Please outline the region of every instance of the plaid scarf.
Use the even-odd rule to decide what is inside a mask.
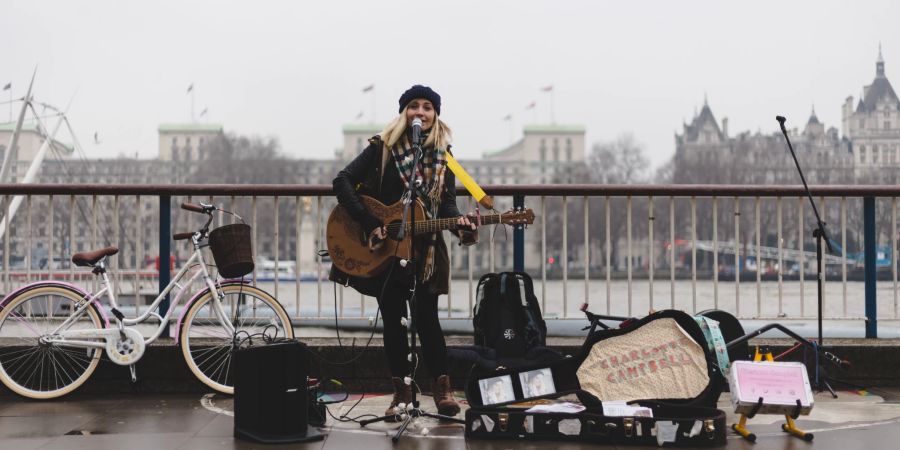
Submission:
[[[401,139],[391,149],[394,160],[404,186],[409,187],[410,180],[420,177],[423,181],[421,185],[417,187],[417,197],[422,199],[426,212],[426,218],[437,218],[447,163],[446,154],[446,149],[436,148],[424,148],[418,165],[415,169],[415,178],[413,174],[413,164],[415,157],[414,152],[407,139]],[[437,237],[437,233],[432,233],[428,238],[428,248],[426,253],[424,269],[422,275],[422,281],[427,281],[434,272],[434,254]],[[409,204],[408,190],[403,199],[404,204]]]

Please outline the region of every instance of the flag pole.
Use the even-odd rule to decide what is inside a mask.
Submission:
[[[551,120],[551,124],[555,124],[555,117],[554,96],[554,90],[551,86],[550,93],[550,106]]]
[[[554,86],[555,85],[551,84],[541,88],[541,91],[549,93],[550,107],[549,116],[550,114],[550,123],[555,125],[555,116],[554,93]]]

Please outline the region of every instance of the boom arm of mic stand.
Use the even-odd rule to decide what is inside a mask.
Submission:
[[[727,349],[731,349],[742,343],[743,343],[772,329],[776,329],[788,335],[799,343],[812,349],[817,352],[827,360],[835,364],[843,369],[849,368],[850,364],[849,362],[841,359],[832,353],[825,351],[821,346],[815,345],[808,340],[797,334],[788,328],[778,323],[772,323],[764,326],[752,332],[731,341],[726,344]]]
[[[829,253],[835,253],[828,238],[825,229],[825,224],[821,219],[805,178],[787,132],[785,125],[786,118],[782,116],[776,116],[776,121],[778,121],[781,130],[786,140],[789,149],[799,174],[812,208],[816,217],[818,230],[825,242],[828,249]]]

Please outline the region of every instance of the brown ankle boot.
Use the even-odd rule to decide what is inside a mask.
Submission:
[[[395,416],[387,419],[388,422],[393,422],[397,420],[397,416],[395,414],[395,408],[398,404],[403,403],[408,405],[411,401],[412,398],[411,387],[405,384],[403,378],[392,377],[392,382],[394,390],[393,398],[391,404],[385,411],[385,416]]]
[[[442,375],[436,379],[433,388],[433,395],[438,414],[452,417],[456,415],[460,412],[460,408],[454,397],[449,377],[448,375]]]

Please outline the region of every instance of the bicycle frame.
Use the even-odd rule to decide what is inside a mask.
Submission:
[[[228,334],[233,334],[235,330],[221,304],[220,297],[216,284],[210,276],[201,248],[200,241],[201,237],[198,232],[192,239],[194,253],[164,289],[159,294],[144,313],[134,318],[115,319],[119,329],[128,326],[132,326],[142,323],[153,316],[160,320],[160,324],[152,336],[144,339],[145,345],[149,345],[159,338],[182,299],[186,289],[179,283],[196,263],[201,268],[193,273],[187,283],[188,286],[198,279],[203,278],[213,297],[213,309],[221,325],[226,329]],[[49,337],[45,342],[61,345],[81,347],[105,348],[106,342],[68,339],[70,337],[79,339],[104,338],[110,328],[66,331],[60,332],[74,320],[82,315],[92,303],[103,304],[99,300],[104,294],[115,311],[118,307],[109,277],[105,270],[105,265],[102,260],[100,264],[102,279],[102,287],[97,293],[91,293],[79,305],[78,309],[51,332],[50,336],[58,336],[63,339]],[[163,300],[177,285],[179,289],[164,318],[155,311]]]

